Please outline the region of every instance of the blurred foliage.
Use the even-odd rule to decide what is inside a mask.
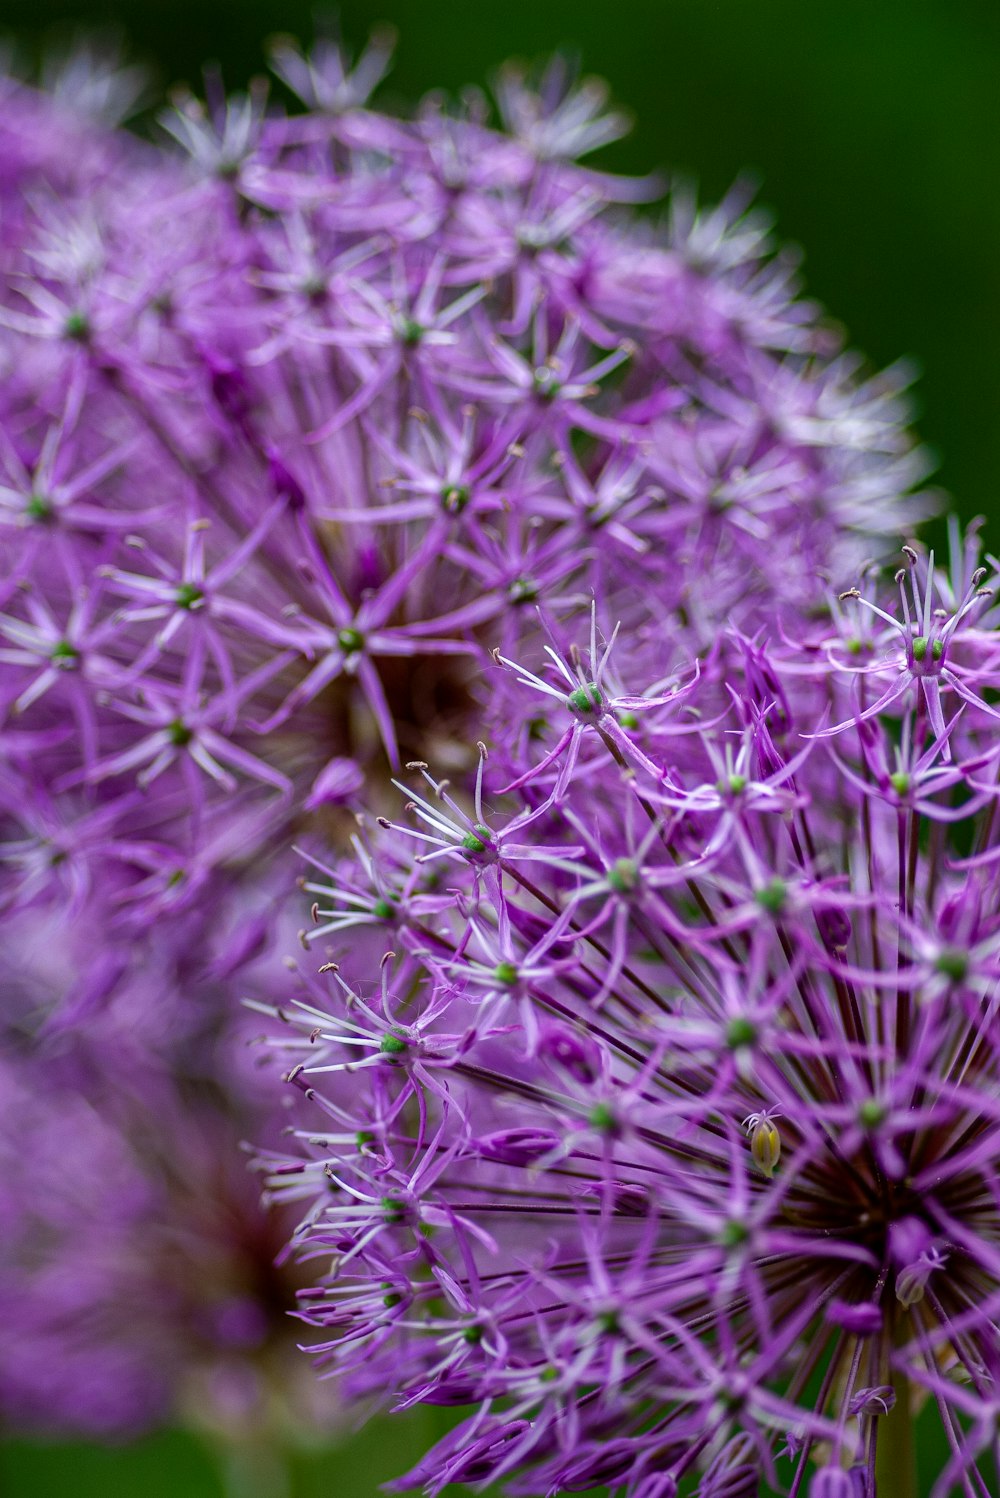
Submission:
[[[640,172],[664,164],[714,200],[746,170],[761,180],[761,201],[774,211],[780,233],[807,248],[807,287],[850,328],[851,341],[879,365],[910,356],[922,371],[918,389],[921,431],[940,456],[940,479],[966,517],[998,508],[994,475],[1000,401],[1000,89],[1000,8],[972,0],[660,0],[508,0],[494,9],[462,0],[348,0],[338,9],[342,30],[356,46],[378,21],[391,21],[401,32],[397,61],[382,100],[402,109],[429,88],[485,82],[507,56],[535,58],[561,48],[579,57],[584,70],[601,73],[637,119],[633,136],[603,155],[609,167]],[[0,29],[31,53],[74,26],[117,25],[163,89],[180,80],[198,88],[202,61],[218,61],[231,88],[263,69],[263,39],[277,31],[312,35],[311,0],[0,0]],[[166,1433],[123,1451],[10,1442],[0,1449],[0,1490],[5,1498],[126,1498],[216,1498],[227,1491],[204,1446],[193,1437]],[[289,1458],[288,1498],[373,1498],[380,1485],[416,1459],[428,1436],[427,1418],[376,1423],[335,1450]],[[229,1498],[287,1498],[251,1453],[229,1483]],[[933,1418],[922,1421],[921,1464],[929,1485],[942,1460]]]
[[[36,1445],[15,1440],[0,1447],[0,1491],[4,1498],[148,1498],[374,1498],[381,1486],[407,1469],[444,1427],[439,1412],[417,1412],[415,1416],[374,1423],[327,1450],[299,1450],[281,1455],[255,1450],[227,1453],[186,1432],[171,1432],[150,1437],[129,1447],[104,1449],[86,1445]],[[465,1490],[452,1488],[446,1492],[456,1497]]]
[[[373,1423],[326,1451],[298,1452],[283,1459],[280,1477],[259,1453],[243,1453],[243,1460],[225,1461],[193,1435],[175,1432],[153,1436],[126,1449],[104,1449],[83,1445],[37,1445],[13,1441],[0,1446],[0,1493],[5,1498],[152,1498],[376,1498],[380,1485],[401,1474],[444,1427],[441,1411],[418,1411],[415,1415]],[[947,1459],[947,1444],[933,1408],[927,1406],[918,1427],[922,1498],[927,1498],[934,1477]],[[447,1488],[444,1498],[458,1498],[469,1489]],[[759,1498],[777,1498],[764,1491]]]

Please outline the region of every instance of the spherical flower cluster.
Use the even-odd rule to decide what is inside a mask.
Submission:
[[[386,60],[378,43],[351,73],[336,48],[305,57],[283,43],[275,64],[310,112],[267,115],[257,94],[204,108],[189,100],[165,122],[191,160],[90,127],[72,152],[64,91],[48,103],[7,82],[1,136],[5,228],[0,275],[0,663],[0,808],[7,903],[60,902],[126,937],[211,892],[240,863],[254,872],[300,817],[354,794],[368,765],[415,754],[442,764],[463,758],[472,674],[492,645],[510,652],[537,639],[534,606],[567,618],[597,590],[624,616],[650,596],[704,648],[725,620],[749,629],[780,600],[792,615],[811,603],[815,571],[859,558],[899,522],[900,505],[926,464],[902,426],[897,377],[863,380],[795,290],[791,266],[740,198],[709,214],[676,197],[661,235],[618,206],[653,189],[573,164],[571,157],[621,133],[597,88],[535,94],[513,73],[498,89],[506,133],[489,128],[475,102],[458,118],[430,103],[406,123],[363,107]]]
[[[297,1148],[262,1159],[274,1198],[305,1204],[297,1242],[317,1278],[301,1302],[319,1367],[340,1371],[355,1394],[471,1409],[399,1487],[504,1481],[513,1493],[557,1495],[605,1487],[629,1498],[752,1498],[764,1485],[791,1498],[911,1498],[913,1418],[929,1404],[951,1451],[933,1494],[994,1492],[1000,1448],[1000,1027],[1000,857],[998,849],[1000,639],[997,610],[975,551],[954,534],[951,571],[907,545],[894,607],[877,576],[824,596],[794,639],[776,622],[751,636],[729,627],[700,656],[648,599],[642,622],[620,630],[598,596],[587,635],[543,615],[550,643],[517,661],[499,652],[485,684],[493,709],[475,792],[455,790],[415,763],[401,783],[406,809],[363,826],[357,856],[313,878],[316,959],[302,964],[300,996],[276,1007],[301,1104]]]
[[[598,919],[589,893],[564,906],[566,881],[598,881],[594,729],[616,763],[659,785],[658,817],[714,826],[713,860],[742,845],[738,815],[710,799],[667,812],[681,782],[660,777],[663,756],[719,716],[724,630],[739,630],[763,721],[774,678],[755,631],[802,639],[830,577],[851,579],[883,541],[927,512],[924,457],[905,429],[904,370],[869,378],[797,292],[794,263],[739,193],[707,213],[676,192],[657,225],[631,207],[657,190],[575,163],[624,128],[595,83],[572,89],[554,68],[534,87],[512,70],[496,86],[501,129],[475,95],[454,112],[432,99],[404,122],[367,107],[388,55],[378,39],[353,68],[336,47],[277,46],[274,67],[306,112],[268,109],[261,94],[180,104],[155,147],[108,124],[129,105],[133,79],[72,65],[47,94],[0,81],[0,1039],[10,1056],[10,1126],[35,1098],[55,1133],[72,1132],[77,1189],[42,1191],[32,1170],[11,1175],[3,1292],[37,1354],[3,1361],[2,1409],[100,1429],[129,1428],[170,1402],[159,1391],[193,1355],[151,1251],[135,1291],[110,1232],[197,1237],[191,1191],[163,1191],[162,1159],[186,1155],[191,1069],[225,1101],[199,1134],[226,1196],[233,1122],[263,1138],[269,1108],[245,1096],[221,1055],[255,958],[274,950],[288,840],[345,847],[355,800],[389,813],[382,772],[417,756],[442,773],[465,774],[476,738],[492,738],[491,774],[517,786],[514,814],[502,829],[445,816],[433,790],[408,861],[380,833],[337,869],[324,938],[379,963],[384,932],[475,920],[483,929],[442,952],[480,1010],[486,1051],[522,1046],[526,1086],[559,1035],[538,1017],[526,982],[573,981],[569,931]],[[354,1036],[369,1065],[331,1108],[337,1153],[376,1078],[418,1077],[391,1105],[446,1130],[460,1119],[430,1034],[446,1012],[441,995],[410,1020]],[[609,886],[596,1003],[603,1009],[632,971],[628,860],[655,848],[630,812]],[[539,677],[545,644],[573,645],[594,598],[602,630],[622,622],[614,656]],[[82,1413],[82,1366],[127,1368],[133,1403]],[[514,931],[496,872],[537,863],[539,883]],[[90,1204],[95,1258],[105,1273],[76,1276],[73,1216]],[[791,1147],[774,1112],[752,1127],[778,1181]],[[977,687],[937,635],[917,665],[928,680],[946,652],[954,681]],[[152,1137],[127,1100],[155,1099],[163,1152],[131,1147]],[[467,1470],[492,1462],[488,1424],[466,1442]],[[791,793],[775,767],[759,796],[783,807]],[[63,1071],[62,1053],[84,1034],[91,1060]],[[117,1178],[126,1184],[106,1221],[96,1210]],[[267,982],[271,1001],[290,1013],[283,976]],[[51,946],[73,961],[40,981]],[[464,895],[446,877],[456,862],[474,878]],[[567,795],[584,830],[562,824]]]

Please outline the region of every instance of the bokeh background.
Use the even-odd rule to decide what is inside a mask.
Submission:
[[[782,237],[804,247],[807,289],[849,328],[851,343],[880,367],[902,357],[917,365],[918,428],[939,457],[938,480],[964,517],[987,514],[989,549],[1000,550],[997,468],[1000,392],[1000,7],[976,0],[501,0],[345,0],[336,13],[347,41],[360,44],[373,24],[390,21],[400,33],[396,64],[380,99],[403,111],[427,89],[485,82],[506,57],[536,58],[560,48],[609,81],[616,101],[636,116],[632,136],[602,154],[607,166],[632,172],[659,167],[697,184],[705,199],[717,199],[741,174],[752,173]],[[199,88],[202,63],[217,62],[231,88],[262,71],[264,38],[281,30],[308,39],[314,28],[311,0],[0,0],[0,33],[33,54],[77,27],[117,26],[135,57],[148,65],[160,96],[178,81]],[[107,1449],[0,1441],[0,1493],[6,1498],[206,1497],[226,1493],[225,1476],[196,1438],[168,1431],[131,1448]],[[424,1421],[379,1423],[325,1451],[299,1452],[288,1460],[291,1498],[373,1498],[382,1483],[412,1462],[429,1435]],[[230,1481],[229,1493],[280,1498],[274,1481],[250,1463]],[[925,1445],[921,1464],[928,1476],[938,1468],[937,1453]]]

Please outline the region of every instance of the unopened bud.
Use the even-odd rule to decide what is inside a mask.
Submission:
[[[809,1487],[809,1498],[858,1498],[859,1490],[855,1478],[850,1471],[840,1467],[827,1466],[815,1471]]]
[[[851,1303],[838,1299],[833,1299],[827,1305],[825,1319],[830,1323],[841,1327],[857,1336],[869,1336],[878,1334],[882,1330],[883,1318],[881,1310],[876,1304],[870,1301]]]
[[[744,1121],[744,1127],[749,1131],[751,1154],[755,1164],[762,1174],[771,1179],[779,1161],[781,1152],[780,1134],[769,1112],[764,1112],[751,1115]]]
[[[855,1417],[859,1415],[880,1416],[888,1415],[896,1403],[896,1391],[889,1385],[860,1388],[851,1399],[849,1407],[849,1414]]]
[[[943,1266],[946,1261],[945,1255],[933,1248],[919,1256],[917,1260],[907,1265],[897,1274],[895,1289],[896,1299],[903,1306],[909,1308],[923,1299],[928,1281],[933,1271]]]

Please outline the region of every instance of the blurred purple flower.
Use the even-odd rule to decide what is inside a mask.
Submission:
[[[696,1469],[704,1498],[749,1494],[786,1449],[872,1475],[876,1412],[844,1413],[856,1392],[910,1377],[942,1400],[958,1472],[989,1439],[992,1366],[962,1294],[992,1308],[994,1265],[979,1253],[990,1127],[966,1123],[989,1067],[993,940],[989,830],[966,869],[930,861],[918,834],[969,784],[983,819],[994,806],[985,614],[961,614],[972,571],[937,591],[953,620],[874,677],[890,711],[950,715],[931,743],[919,715],[900,744],[844,685],[854,641],[834,592],[859,578],[866,557],[928,513],[927,460],[906,429],[905,370],[860,378],[741,190],[710,212],[675,194],[659,227],[629,211],[658,190],[574,162],[624,130],[599,83],[505,71],[496,87],[503,131],[474,94],[454,113],[432,98],[404,123],[367,107],[389,55],[380,37],[353,67],[337,47],[276,46],[275,68],[308,112],[269,109],[264,91],[179,101],[156,148],[101,123],[127,106],[133,80],[78,69],[49,97],[4,79],[0,115],[0,838],[10,1130],[37,1099],[40,1158],[59,1159],[64,1122],[80,1177],[44,1193],[13,1146],[7,1294],[31,1352],[2,1363],[4,1412],[111,1432],[178,1409],[204,1337],[221,1406],[256,1411],[252,1341],[275,1307],[258,1278],[244,1296],[229,1145],[236,1127],[266,1139],[274,1112],[232,1060],[239,997],[282,1020],[254,1055],[286,1065],[314,1110],[287,1147],[266,1150],[276,1204],[306,1203],[298,1245],[341,1266],[300,1308],[325,1330],[318,1361],[346,1365],[357,1390],[477,1409],[417,1473],[428,1486],[505,1476],[552,1493],[610,1483],[641,1498],[663,1498]],[[268,966],[288,919],[279,891],[292,837],[311,860],[319,975]],[[947,1217],[879,1263],[880,1244],[910,1176]],[[179,1287],[159,1274],[159,1243],[183,1238],[198,1266]],[[840,1414],[799,1396],[828,1348]],[[403,821],[383,778],[404,764],[425,777]],[[101,1275],[75,1280],[75,1220]],[[278,1359],[290,1404],[309,1404]]]
[[[0,1407],[9,1430],[118,1440],[178,1418],[197,1425],[217,1442],[294,1438],[337,1421],[331,1392],[303,1376],[290,1314],[302,1276],[294,1264],[276,1264],[289,1224],[263,1214],[240,1147],[241,1133],[265,1130],[277,1138],[283,1121],[247,1061],[245,1029],[226,1022],[228,989],[198,963],[207,946],[201,931],[178,924],[142,955],[156,964],[154,992],[140,962],[109,975],[114,1004],[84,1004],[75,989],[87,967],[86,939],[75,925],[72,947],[58,923],[20,918],[18,951],[5,970],[6,1026],[19,1011],[26,1021],[50,993],[65,993],[76,1023],[31,1044],[22,1029],[5,1029],[0,1065],[0,1310],[5,1330],[0,1357]],[[244,984],[253,992],[264,976],[273,994],[275,971],[253,941],[252,924],[234,927],[228,944]],[[216,903],[209,914],[213,924],[225,913]]]

